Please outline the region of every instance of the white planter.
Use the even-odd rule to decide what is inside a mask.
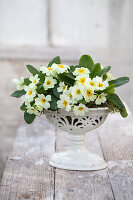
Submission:
[[[69,136],[70,146],[68,150],[64,152],[56,153],[52,156],[49,163],[51,166],[63,169],[74,170],[98,170],[103,169],[107,167],[107,165],[103,159],[97,155],[89,152],[85,146],[85,133],[94,129],[95,129],[101,125],[105,120],[109,112],[109,110],[106,106],[106,108],[90,108],[88,114],[87,112],[85,116],[76,116],[72,111],[68,112],[64,110],[56,111],[45,111],[46,116],[50,122],[58,128],[60,128],[69,133]]]

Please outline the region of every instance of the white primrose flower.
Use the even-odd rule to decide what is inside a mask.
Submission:
[[[106,81],[110,81],[115,79],[113,75],[109,73],[105,74],[107,75]]]
[[[72,91],[73,87],[68,88],[70,89],[64,91],[63,94],[64,94],[70,98],[71,102],[71,104],[77,103],[77,101],[73,98]]]
[[[70,106],[71,101],[69,97],[64,94],[63,94],[61,95],[60,96],[60,100],[57,101],[57,107],[61,109],[65,109],[66,111],[70,111],[71,109],[71,104]]]
[[[27,113],[31,114],[35,114],[37,116],[39,114],[38,110],[35,110],[37,109],[32,106],[28,106],[27,109]]]
[[[76,68],[74,72],[73,71],[73,75],[77,75],[75,76],[83,74],[85,75],[89,75],[90,72],[89,69],[82,67],[80,68]]]
[[[76,82],[77,85],[83,85],[87,84],[87,82],[91,79],[89,77],[83,74],[78,76],[74,79],[78,80]]]
[[[105,81],[102,81],[102,78],[97,76],[96,75],[96,79],[95,77],[94,80],[96,84],[96,90],[103,90],[107,87],[108,87],[109,84],[108,83],[105,79]]]
[[[54,71],[53,68],[49,67],[47,67],[41,66],[40,69],[41,72],[42,70],[42,73],[47,75],[48,76],[53,76],[54,75]]]
[[[86,87],[84,94],[85,101],[87,102],[94,101],[96,99],[96,95],[94,93],[94,88],[91,86],[87,86],[89,87]]]
[[[80,116],[84,116],[87,111],[88,113],[88,108],[83,104],[79,104],[78,106],[74,106],[73,110],[75,114]]]
[[[37,89],[37,85],[33,83],[30,83],[28,87],[33,88],[31,89],[36,90]]]
[[[101,93],[97,98],[95,102],[97,105],[101,105],[99,104],[104,103],[106,102],[106,94],[105,93]]]
[[[39,82],[40,78],[38,78],[38,74],[36,74],[36,75],[29,78],[30,81],[32,82],[31,85],[35,85]]]
[[[40,106],[47,110],[50,106],[50,103],[49,103],[51,100],[51,95],[48,95],[46,96],[42,94],[38,94],[38,96],[35,100],[35,104],[37,107]]]
[[[95,90],[96,84],[96,83],[95,79],[88,78],[85,85],[87,86],[85,87],[92,86]]]
[[[31,106],[30,102],[26,99],[25,98],[25,102],[24,102],[27,107],[30,107]]]
[[[25,97],[25,101],[32,102],[30,101],[34,101],[33,100],[36,95],[36,91],[35,88],[29,87],[30,86],[25,86],[24,89],[26,92]]]
[[[22,90],[23,89],[24,77],[20,77],[20,81],[19,79],[12,79],[12,83],[13,81],[16,85],[17,90]]]
[[[65,82],[60,82],[59,85],[58,89],[57,87],[58,92],[61,92],[66,90],[67,88],[67,86],[63,83]]]
[[[74,99],[78,101],[83,99],[84,87],[80,85],[74,85],[71,89],[72,92],[71,92]]]
[[[44,108],[40,105],[37,105],[35,108],[39,111],[41,112],[43,109]]]
[[[64,73],[62,72],[67,72],[70,67],[67,65],[61,64],[57,64],[53,63],[51,67],[53,70],[57,72],[57,74]]]
[[[54,88],[54,86],[57,82],[58,81],[51,76],[47,76],[49,77],[46,77],[44,82],[43,85],[44,89],[47,90],[50,88]]]

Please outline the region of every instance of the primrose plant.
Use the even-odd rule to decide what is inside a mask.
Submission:
[[[109,72],[111,66],[104,67],[99,63],[95,63],[89,55],[81,55],[78,65],[68,65],[62,64],[59,56],[55,57],[47,66],[41,66],[39,70],[30,65],[26,66],[32,76],[28,78],[13,79],[13,82],[16,83],[17,90],[10,96],[18,98],[24,96],[24,102],[20,108],[24,113],[24,117],[25,121],[29,124],[33,122],[35,118],[41,114],[45,113],[45,110],[57,111],[58,110],[63,109],[67,111],[74,111],[75,115],[84,116],[86,112],[88,112],[89,108],[105,107],[109,107],[112,112],[116,111],[120,112],[122,117],[127,117],[127,112],[125,107],[123,103],[115,92],[115,88],[116,88],[130,81],[128,77],[122,77],[115,79]]]

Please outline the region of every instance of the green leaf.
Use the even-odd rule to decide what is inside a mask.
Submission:
[[[75,65],[71,65],[70,67],[70,71],[73,72],[74,72],[76,68],[81,68],[83,66],[77,65],[73,66]]]
[[[115,84],[115,87],[118,87],[125,84],[129,82],[129,77],[120,77],[120,78],[113,80],[109,81],[109,84]]]
[[[28,79],[30,78],[25,78],[24,81],[23,85],[29,86],[28,85],[32,82]]]
[[[25,111],[24,114],[24,120],[29,124],[31,124],[34,120],[36,117],[36,115],[32,114],[30,114]]]
[[[25,90],[24,89],[22,90],[18,90],[11,94],[12,97],[20,98],[22,96],[26,94]]]
[[[40,71],[39,74],[40,81],[43,83],[45,79],[45,76],[47,76]]]
[[[107,74],[104,74],[103,76],[103,80],[104,82],[107,78]]]
[[[75,71],[76,67],[72,65],[70,67],[70,71],[73,72]]]
[[[44,90],[43,84],[39,85],[37,88],[37,92],[40,94],[47,94],[47,92],[48,91]]]
[[[93,59],[88,55],[83,55],[80,57],[79,64],[80,66],[85,67],[89,69],[91,71],[94,65]]]
[[[49,62],[48,66],[51,67],[53,63],[60,64],[61,64],[61,61],[59,56],[58,56],[54,58],[53,58],[51,62]]]
[[[57,87],[56,85],[53,89],[53,94],[59,99],[60,98],[60,94],[62,93],[58,92]]]
[[[93,67],[90,74],[91,78],[93,78],[97,76],[98,76],[101,71],[101,64],[100,63],[96,63]]]
[[[75,80],[75,76],[73,74],[69,73],[63,73],[65,76],[73,80]]]
[[[101,77],[107,73],[111,68],[111,66],[106,66],[106,67],[102,69],[99,75]]]
[[[114,93],[114,89],[115,85],[113,84],[110,85],[105,89],[101,91],[104,92],[108,94],[110,94]]]
[[[120,111],[121,116],[124,118],[125,118],[129,115],[128,114],[126,110],[125,108],[124,110]]]
[[[119,96],[114,93],[115,94],[110,94],[108,98],[108,100],[114,104],[119,110],[124,110],[125,108],[124,104],[123,103],[120,99]]]
[[[66,73],[61,73],[63,74],[58,74],[58,77],[59,81],[63,82],[67,85],[72,86],[74,85],[75,80],[72,79],[67,76],[66,77]]]
[[[128,115],[128,114],[125,107],[123,103],[119,97],[119,96],[114,93],[112,94],[110,94],[108,98],[108,101],[113,104],[117,109],[118,107],[118,111],[119,110],[122,117],[127,117]]]
[[[25,103],[23,103],[20,108],[22,111],[26,111],[27,110],[26,107]]]
[[[79,103],[85,104],[88,103],[84,100],[86,99],[81,99],[83,100],[79,100]]]
[[[58,109],[57,104],[58,99],[59,100],[53,93],[49,93],[51,94],[51,99],[50,106],[49,110],[56,111]]]
[[[39,71],[31,65],[26,65],[26,66],[30,73],[34,76],[37,74],[39,74]]]

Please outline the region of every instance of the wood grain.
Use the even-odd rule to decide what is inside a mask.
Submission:
[[[107,172],[107,169],[99,171],[88,172],[74,171],[69,171],[57,169],[55,171],[55,200],[76,200],[74,199],[81,200],[112,200],[114,199],[110,183]],[[102,157],[102,153],[99,140],[98,137],[97,131],[93,131],[89,133],[88,132],[87,143],[87,147],[90,151],[94,153],[98,153]],[[62,131],[57,131],[56,148],[57,151],[67,150],[68,143],[67,139],[64,135]]]
[[[108,163],[108,170],[109,176],[111,183],[113,191],[115,198],[115,200],[133,200],[133,161],[112,161]]]
[[[99,135],[103,153],[106,161],[117,160],[133,160],[133,121],[132,116],[130,116],[125,119],[124,119],[118,114],[112,114],[114,115],[110,115],[105,122],[98,130]]]
[[[43,118],[36,121],[33,125],[29,126],[23,125],[19,128],[16,139],[15,143],[14,143],[12,152],[7,162],[2,181],[0,188],[0,200],[9,200],[30,199],[34,200],[43,199],[52,200],[54,195],[54,173],[53,169],[48,165],[49,157],[54,153],[55,149],[55,131],[53,127]]]
[[[12,151],[7,162],[6,166],[0,187],[0,200],[22,200],[26,199],[33,200],[103,200],[133,200],[133,168],[132,149],[133,145],[132,141],[133,137],[133,131],[132,118],[130,117],[125,120],[121,119],[118,115],[111,115],[102,127],[93,131],[92,131],[87,134],[86,143],[88,150],[105,158],[108,162],[108,168],[103,170],[87,172],[79,171],[74,171],[55,169],[49,166],[48,164],[50,157],[55,151],[59,152],[67,149],[69,144],[67,138],[67,134],[63,131],[55,129],[44,117],[37,119],[33,125],[21,125],[18,130],[15,142],[14,142]]]

